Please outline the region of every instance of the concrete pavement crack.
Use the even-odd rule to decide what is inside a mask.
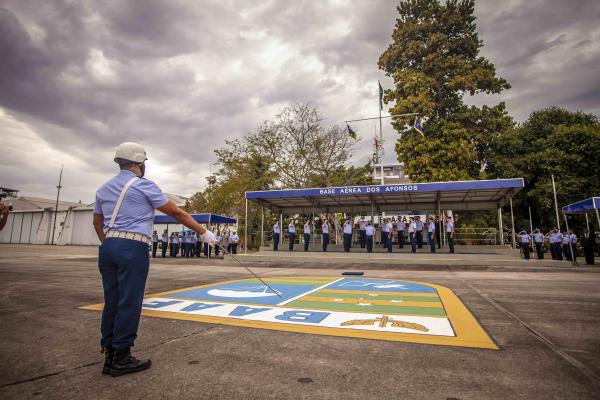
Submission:
[[[461,277],[461,275],[448,266],[448,270],[461,281],[489,303],[496,309],[514,320],[540,341],[550,348],[550,350],[588,377],[593,385],[597,388],[600,388],[600,376],[586,366],[578,360],[568,354],[546,337],[517,316],[495,301]]]

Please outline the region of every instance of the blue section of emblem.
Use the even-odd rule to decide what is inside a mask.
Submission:
[[[260,282],[256,281],[239,281],[202,288],[195,289],[169,294],[169,297],[192,299],[211,301],[223,301],[250,304],[265,304],[274,305],[290,299],[318,287],[317,285],[289,285],[278,283],[269,283],[270,286],[279,293],[279,296],[266,286]]]
[[[352,290],[367,291],[390,292],[403,292],[426,293],[436,293],[435,289],[431,287],[419,284],[402,281],[355,278],[346,278],[326,287],[327,290]]]

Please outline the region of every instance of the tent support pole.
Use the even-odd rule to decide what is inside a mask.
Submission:
[[[595,211],[596,215],[599,228],[600,231],[600,216],[599,211],[597,208]]]
[[[246,198],[245,203],[245,230],[244,228],[245,234],[245,239],[244,254],[247,254],[248,242],[248,201]]]
[[[312,252],[313,248],[313,242],[314,244],[313,236],[311,235],[315,235],[314,223],[315,219],[314,201],[313,199],[312,206],[312,210],[311,233],[310,248]]]
[[[443,245],[443,238],[444,234],[443,231],[444,231],[441,212],[441,203],[440,199],[441,195],[438,191],[437,198],[437,210],[439,225],[439,231],[435,233],[437,234],[435,235],[442,235],[438,237],[440,238],[440,247],[444,246]]]
[[[503,223],[502,214],[502,207],[498,207],[498,220],[499,230],[500,244],[503,245],[504,245]]]
[[[265,241],[264,238],[264,206],[261,205],[261,242],[259,247],[259,251],[260,251],[260,247],[264,246]]]
[[[511,218],[512,241],[512,247],[513,249],[516,248],[516,234],[514,224],[513,204],[512,199],[512,195],[509,199],[510,204]]]
[[[283,243],[283,231],[284,233],[283,226],[283,213],[280,212],[279,214],[280,226],[280,236],[278,245]]]

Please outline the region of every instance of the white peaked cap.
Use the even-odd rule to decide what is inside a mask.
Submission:
[[[147,158],[145,149],[139,144],[132,142],[125,142],[120,144],[117,148],[115,152],[115,163],[119,159],[125,160],[138,163],[143,163]]]

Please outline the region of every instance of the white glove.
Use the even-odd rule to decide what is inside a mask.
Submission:
[[[207,243],[210,245],[214,245],[216,241],[216,239],[215,235],[211,232],[207,230],[204,234],[201,235],[203,242]]]

